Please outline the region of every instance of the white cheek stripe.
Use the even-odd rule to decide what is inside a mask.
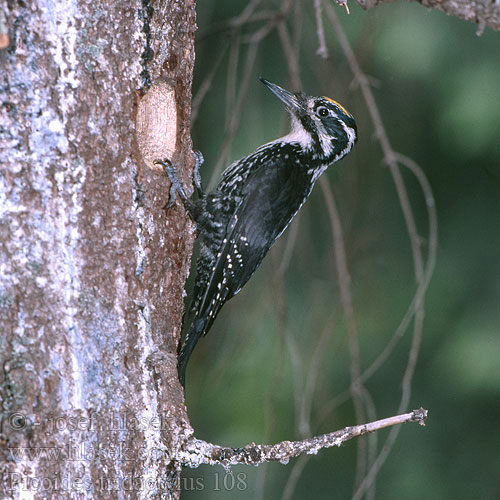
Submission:
[[[345,149],[338,155],[337,155],[336,159],[349,153],[356,139],[356,135],[354,130],[346,125],[345,122],[341,121],[341,123],[348,137],[348,143]]]

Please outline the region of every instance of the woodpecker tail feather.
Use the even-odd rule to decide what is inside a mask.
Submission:
[[[192,323],[183,343],[178,359],[178,372],[179,380],[184,388],[185,386],[185,377],[187,364],[191,354],[199,338],[203,335],[206,325],[206,321],[202,318],[197,318]]]

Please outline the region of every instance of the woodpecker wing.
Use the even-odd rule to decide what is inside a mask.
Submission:
[[[207,332],[223,304],[239,292],[253,274],[272,245],[288,225],[310,192],[312,187],[306,165],[301,162],[287,163],[280,160],[279,156],[273,155],[255,162],[245,181],[241,200],[228,224],[226,234],[216,255],[203,297],[199,304],[198,317],[206,316],[207,322],[203,331]],[[284,147],[283,156],[287,148],[293,147],[290,143]],[[289,157],[293,158],[297,156],[290,153]]]

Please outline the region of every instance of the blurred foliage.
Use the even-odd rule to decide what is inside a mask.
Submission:
[[[376,482],[376,499],[500,499],[500,69],[499,58],[500,34],[488,30],[478,38],[475,26],[415,4],[386,4],[366,12],[351,3],[348,17],[340,6],[337,11],[363,69],[373,80],[375,96],[393,148],[419,162],[431,182],[439,215],[439,249],[436,269],[426,296],[423,341],[414,378],[410,408],[425,406],[430,412],[427,428],[405,425]],[[300,438],[294,389],[306,381],[317,344],[325,327],[329,329],[311,405],[311,433],[318,434],[356,423],[351,400],[322,415],[326,403],[349,387],[350,375],[347,334],[339,300],[330,223],[321,191],[317,186],[308,202],[243,291],[224,308],[207,338],[200,341],[188,367],[187,388],[188,409],[198,437],[229,446]],[[325,31],[330,58],[327,62],[315,55],[318,44],[312,2],[303,2],[302,14],[287,21],[291,34],[300,22],[300,76],[306,93],[335,97],[357,118],[360,138],[350,156],[326,172],[341,214],[360,341],[362,368],[366,368],[384,348],[408,307],[415,289],[410,246],[397,196],[363,101],[332,28],[325,19]],[[241,85],[249,46],[244,37],[230,38],[230,32],[219,29],[222,22],[239,14],[248,2],[237,0],[198,1],[199,35],[194,89],[200,89],[222,53],[222,61],[201,106],[193,130],[194,145],[206,156],[202,174],[206,184],[213,173],[285,131],[287,122],[279,103],[257,80],[258,74],[289,88],[289,71],[276,30],[261,42],[236,133],[225,161],[216,164],[227,130],[227,122],[235,113],[234,93]],[[183,475],[184,498],[280,499],[296,460],[287,465],[270,464],[256,468],[233,467],[233,476],[228,478],[222,468],[202,467]],[[353,490],[357,443],[352,441],[340,449],[324,450],[308,461],[291,498],[350,499]],[[396,413],[411,339],[411,328],[382,367],[367,383],[376,419]],[[411,174],[403,169],[420,234],[427,235],[427,218],[422,194]],[[230,61],[237,61],[236,88],[229,87]],[[284,274],[276,272],[290,250],[292,255]],[[261,7],[276,7],[277,2],[263,0]],[[238,43],[241,49],[230,54],[230,45]],[[388,433],[378,433],[379,448]],[[245,33],[259,29],[256,22]],[[294,357],[301,359],[298,372]]]

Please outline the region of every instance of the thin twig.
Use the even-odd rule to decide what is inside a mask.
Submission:
[[[367,457],[367,466],[371,469],[376,460],[378,451],[377,447],[378,439],[378,433],[372,433],[367,436],[368,446]],[[367,413],[367,418],[370,420],[376,420],[376,410],[374,401],[364,385],[362,389],[364,405]],[[366,500],[373,500],[375,496],[376,482],[376,476],[367,488],[366,495]]]
[[[227,127],[223,147],[222,145],[221,151],[216,161],[216,166],[213,171],[209,184],[209,188],[213,186],[216,179],[220,177],[220,172],[227,161],[229,148],[240,121],[243,102],[248,90],[249,81],[252,75],[258,50],[260,44],[260,40],[249,45],[245,66],[244,73],[236,101],[235,108]]]
[[[283,274],[286,272],[291,261],[292,256],[295,245],[299,234],[300,220],[300,211],[295,217],[292,223],[288,228],[286,236],[286,240],[277,271]]]
[[[401,399],[399,407],[400,411],[408,406],[411,390],[411,381],[415,368],[420,345],[423,326],[423,299],[426,285],[426,270],[424,266],[419,237],[407,191],[398,164],[398,158],[391,146],[372,92],[367,80],[359,65],[335,12],[328,2],[324,2],[326,11],[331,23],[334,28],[352,71],[358,81],[375,128],[376,134],[384,154],[384,160],[389,167],[396,189],[404,216],[408,231],[413,258],[414,268],[417,285],[417,291],[415,295],[415,318],[412,341],[406,370],[403,379]],[[398,434],[398,430],[393,429],[382,450],[354,495],[352,500],[360,500],[375,478],[378,471],[384,462]],[[434,244],[429,248],[429,252],[435,251]],[[434,257],[430,255],[428,260],[433,261]],[[421,296],[418,290],[423,289]]]
[[[304,388],[303,384],[304,376],[304,364],[296,341],[287,328],[284,330],[286,334],[287,346],[290,351],[293,369],[294,385],[295,411],[295,418],[299,435],[305,437],[301,432],[301,410],[304,396]],[[277,29],[281,43],[282,49],[286,59],[287,63],[292,87],[297,88],[301,87],[299,67],[298,53],[293,50],[292,42],[285,23],[282,19],[278,24]],[[282,10],[289,8],[292,4],[289,2],[283,4]],[[287,268],[280,266],[277,272],[282,272]],[[283,274],[280,274],[281,281],[283,284]],[[294,243],[295,239],[290,241]]]
[[[409,158],[394,151],[395,158],[404,166],[408,168],[415,176],[424,195],[426,205],[428,214],[428,256],[425,265],[425,271],[423,280],[418,286],[409,307],[395,332],[383,350],[372,363],[361,375],[360,382],[365,383],[370,379],[387,360],[393,351],[398,342],[402,337],[416,313],[418,307],[424,296],[434,270],[435,266],[437,251],[437,216],[433,194],[429,182],[420,166],[415,162]],[[320,425],[335,408],[346,402],[350,398],[351,394],[349,388],[325,404],[322,409],[317,421],[317,425]]]
[[[279,271],[284,273],[289,266],[294,248],[299,234],[299,228],[301,224],[302,212],[299,212],[295,217],[287,231],[285,247],[283,252]],[[295,14],[294,19],[292,50],[291,54],[295,60],[293,64],[293,68],[299,68],[299,63],[298,59],[300,52],[299,48],[300,44],[301,26],[302,16],[296,15]],[[301,89],[300,78],[299,72],[293,73],[290,65],[288,65],[290,82],[292,86],[295,85],[297,89]],[[287,42],[283,39],[287,36],[287,32],[283,31],[280,35],[283,50],[286,58],[287,50],[284,45]],[[298,13],[300,0],[296,1],[296,10]],[[287,56],[291,56],[289,52]],[[287,122],[287,127],[289,126]]]
[[[235,105],[237,82],[237,74],[240,54],[239,45],[239,32],[237,29],[233,34],[231,38],[228,64],[227,67],[226,90],[225,107],[225,116],[226,124],[231,124],[233,114]]]
[[[276,349],[276,354],[273,358],[273,374],[268,388],[265,392],[263,410],[264,408],[265,426],[264,434],[267,440],[272,437],[276,424],[276,399],[280,392],[280,386],[283,382],[284,372],[283,367],[285,350],[283,346],[286,342],[286,334],[281,330],[281,334],[279,337],[280,342]],[[266,498],[266,483],[268,471],[268,467],[261,467],[257,472],[256,478],[255,495],[255,500],[261,500]],[[283,313],[281,309],[284,299],[281,292],[277,294],[279,316],[280,320],[280,328],[283,324],[283,316],[287,311]],[[283,274],[278,273],[275,277],[275,281],[279,283],[283,278]],[[284,328],[287,328],[286,323]]]
[[[430,184],[421,168],[416,162],[405,156],[397,152],[393,152],[395,159],[402,165],[410,169],[416,178],[423,193],[427,209],[428,217],[428,256],[425,265],[425,271],[422,279],[417,288],[413,299],[399,326],[384,349],[368,368],[363,373],[361,378],[364,383],[381,367],[391,354],[395,346],[404,333],[415,314],[424,296],[434,270],[436,261],[438,236],[437,235],[437,214],[435,206],[435,202]]]
[[[212,25],[207,29],[203,30],[198,33],[197,40],[198,42],[202,41],[206,37],[226,31],[232,31],[237,30],[250,23],[266,21],[274,17],[276,12],[262,11],[255,13],[255,11],[262,1],[263,0],[252,0],[247,4],[242,12],[238,16]]]
[[[334,202],[332,194],[326,178],[322,177],[320,183],[325,197],[332,226],[337,269],[341,299],[348,326],[348,331],[351,360],[351,387],[357,422],[362,422],[365,418],[359,381],[360,375],[359,345],[350,284],[350,278],[347,266],[347,262],[340,218]],[[285,25],[282,21],[278,27],[283,50],[287,61],[293,86],[301,89],[298,61]],[[362,439],[358,444],[358,457],[356,478],[356,486],[360,483],[365,474],[366,468],[366,444]],[[300,427],[304,427],[304,421],[299,419]]]
[[[219,155],[208,186],[213,187],[215,180],[219,177],[221,169],[227,162],[229,148],[241,118],[242,106],[248,90],[249,81],[252,76],[258,50],[260,44],[272,31],[280,21],[286,15],[293,5],[293,0],[284,0],[281,8],[265,25],[247,37],[242,37],[242,43],[249,43],[246,61],[237,99],[235,101],[234,109],[226,128],[226,132],[224,142]]]
[[[421,184],[425,184],[426,180],[420,168],[392,150],[370,89],[367,78],[362,72],[340,26],[335,27],[329,4],[325,6],[328,17],[334,26],[347,58],[359,83],[371,114],[375,129],[384,154],[384,161],[388,164],[395,183],[410,237],[417,284],[417,289],[409,309],[397,331],[379,358],[364,372],[360,374],[359,348],[342,232],[339,218],[338,223],[341,250],[340,256],[336,245],[337,269],[341,291],[341,298],[348,324],[351,359],[351,389],[345,393],[346,400],[352,395],[358,417],[363,411],[363,403],[369,412],[374,409],[369,396],[362,385],[387,358],[413,318],[415,318],[414,330],[407,368],[404,375],[400,408],[406,408],[410,397],[411,381],[416,364],[422,329],[424,294],[434,266],[436,238],[432,192],[423,188],[428,203],[429,217],[429,246],[427,262],[423,262],[419,237],[404,183],[398,168],[398,162],[410,168]],[[249,45],[242,81],[238,93],[233,96],[234,113],[228,121],[224,143],[218,164],[227,160],[229,145],[240,120],[242,107],[260,43],[266,37],[276,28],[290,69],[291,80],[294,87],[301,88],[296,46],[300,42],[297,36],[291,44],[285,21],[286,17],[293,5],[298,5],[297,0],[284,0],[280,9],[273,12],[255,11],[261,0],[252,0],[238,17],[229,21],[227,25],[234,36],[239,29],[257,20],[265,21],[264,25],[252,33],[241,33],[241,42]],[[250,463],[254,465],[268,461],[285,461],[302,453],[315,453],[319,448],[337,445],[351,438],[369,431],[366,426],[357,426],[349,430],[365,427],[365,431],[343,438],[345,430],[294,443],[284,442],[277,445],[259,446],[253,444],[241,449],[224,448],[192,438],[186,450],[187,465],[196,467],[200,463],[219,463],[227,466],[238,463]],[[316,380],[314,363],[311,363],[310,373],[303,388],[296,378],[295,388],[296,404],[300,399],[299,433],[309,432],[310,416],[310,403]],[[370,459],[370,470],[359,486],[355,495],[358,499],[367,492],[369,497],[374,495],[374,480],[398,433],[400,427],[393,427],[383,448],[376,460]],[[293,468],[294,479],[289,481],[282,496],[293,495],[294,486],[307,462],[307,455],[303,455],[300,462],[303,466]],[[320,46],[326,49],[319,0],[314,0]],[[358,474],[364,467],[360,467],[360,456],[367,457],[367,453],[358,453]],[[235,79],[228,76],[229,88],[234,88]],[[292,346],[288,341],[288,348],[297,349],[297,345]],[[316,347],[323,345],[322,336]],[[203,449],[200,453],[192,451],[199,448]],[[331,444],[318,444],[317,440]],[[214,175],[219,174],[216,167]],[[285,265],[279,270],[284,271]]]
[[[289,314],[288,305],[286,301],[284,285],[284,274],[279,272],[279,267],[275,275],[276,296],[279,306],[280,330],[285,345],[289,352],[292,366],[292,373],[294,385],[295,414],[297,423],[299,419],[301,392],[304,374],[304,364],[300,349],[295,337],[290,329],[289,320]]]
[[[294,464],[290,473],[286,484],[283,492],[281,500],[290,500],[292,497],[298,482],[298,481],[311,457],[311,456],[303,453]]]
[[[288,463],[289,460],[302,454],[317,454],[320,449],[341,445],[350,439],[389,427],[411,422],[416,422],[424,426],[428,411],[421,408],[411,412],[390,417],[365,424],[348,427],[341,430],[299,441],[285,441],[272,445],[259,445],[252,443],[240,448],[223,447],[192,437],[187,440],[177,458],[185,466],[194,468],[202,464],[215,465],[219,464],[226,467],[239,464],[257,465],[268,462],[275,462]]]
[[[197,118],[200,106],[208,92],[212,87],[213,80],[224,58],[226,52],[230,44],[226,44],[224,48],[220,51],[209,73],[203,80],[192,100],[191,123],[191,128],[195,122]]]
[[[315,20],[316,20],[317,32],[319,46],[316,52],[317,55],[324,59],[328,59],[329,56],[326,44],[322,15],[322,11],[321,0],[314,0]]]
[[[351,383],[350,387],[357,423],[365,419],[362,396],[362,387],[359,381],[361,370],[358,335],[351,290],[351,280],[348,269],[342,226],[332,191],[326,177],[320,177],[320,184],[326,204],[331,223],[335,253],[335,260],[340,293],[340,298],[346,319],[347,325],[349,344],[350,361]],[[359,440],[358,446],[355,487],[361,483],[366,471],[366,444],[365,440]]]
[[[326,323],[316,345],[310,364],[305,382],[301,401],[298,422],[299,435],[306,437],[311,436],[311,412],[314,392],[321,367],[321,360],[326,351],[326,347],[335,323],[339,308],[335,308]]]
[[[302,30],[304,18],[303,14],[304,10],[304,1],[308,3],[310,0],[295,0],[295,10],[293,14],[292,30],[293,36],[293,40],[292,45],[296,54],[298,59],[300,55],[300,49],[302,37]]]
[[[297,54],[294,49],[285,24],[284,22],[280,22],[278,26],[278,31],[280,38],[281,44],[287,63],[289,73],[290,77],[290,83],[292,88],[297,89],[301,87],[300,81],[299,70],[299,64]]]

